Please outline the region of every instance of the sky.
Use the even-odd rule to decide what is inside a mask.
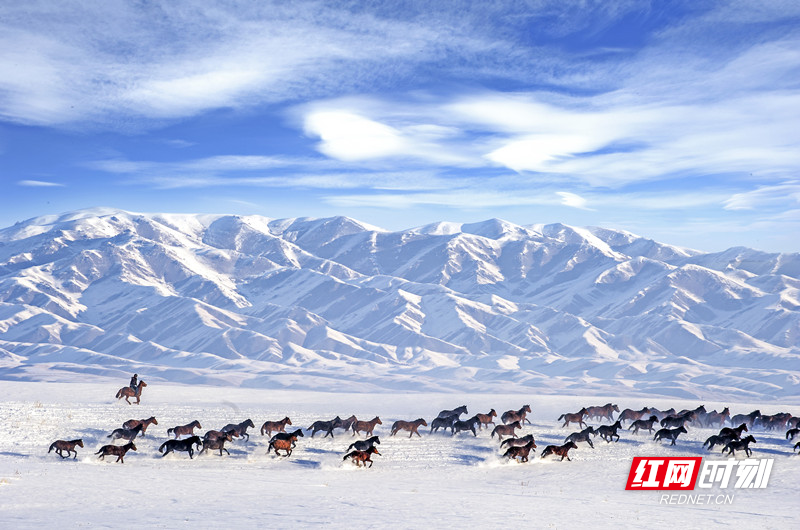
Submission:
[[[374,1],[370,2],[90,1],[31,0],[0,3],[0,227],[37,216],[101,206],[133,211],[256,214],[273,218],[347,216],[393,231],[439,221],[473,222],[497,217],[521,225],[556,222],[621,229],[664,242],[713,252],[740,245],[773,252],[800,252],[800,3],[789,1],[510,1],[482,2]]]

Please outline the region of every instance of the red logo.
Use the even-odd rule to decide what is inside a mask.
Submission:
[[[694,490],[700,468],[702,457],[634,457],[631,466],[625,490]]]

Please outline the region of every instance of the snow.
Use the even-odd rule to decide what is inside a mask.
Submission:
[[[661,492],[633,492],[623,490],[633,456],[698,456],[719,459],[700,445],[715,430],[690,428],[674,447],[652,441],[652,436],[621,431],[621,441],[609,444],[595,438],[595,450],[582,443],[571,452],[572,462],[537,458],[545,445],[560,443],[573,429],[562,429],[556,418],[562,413],[608,402],[639,410],[643,405],[694,409],[698,402],[675,399],[618,399],[610,397],[548,396],[470,393],[369,394],[151,384],[144,390],[140,406],[129,406],[112,398],[121,381],[107,380],[101,384],[4,382],[0,387],[0,415],[4,427],[0,435],[0,524],[7,528],[93,526],[117,526],[123,520],[142,527],[211,526],[307,526],[323,524],[337,528],[370,527],[507,526],[522,525],[543,528],[605,527],[690,528],[732,527],[791,528],[796,522],[796,480],[800,462],[781,432],[755,432],[754,458],[775,458],[767,489],[721,490],[717,487],[699,493],[733,494],[732,504],[666,506],[659,503]],[[420,437],[388,436],[391,423],[398,419],[433,418],[439,411],[466,404],[470,413],[517,409],[526,402],[532,405],[531,423],[520,434],[534,433],[539,450],[528,464],[507,463],[487,430],[454,436],[429,433],[423,426]],[[261,423],[289,416],[294,424],[289,429],[308,427],[315,420],[354,414],[362,420],[379,416],[383,423],[374,431],[382,440],[372,469],[359,469],[341,458],[354,437],[337,430],[334,438],[302,437],[290,458],[266,455],[267,438],[258,434]],[[204,431],[250,418],[256,423],[249,442],[239,440],[227,445],[232,455],[206,454],[190,460],[185,452],[161,457],[156,448],[166,439],[166,429],[198,419]],[[121,464],[100,460],[93,454],[109,440],[105,436],[127,419],[152,417],[158,420]],[[708,410],[729,405],[733,414],[759,409],[766,414],[784,410],[800,415],[800,402],[789,405],[774,402],[704,403]],[[63,460],[46,450],[54,440],[80,438],[85,442],[76,459]]]

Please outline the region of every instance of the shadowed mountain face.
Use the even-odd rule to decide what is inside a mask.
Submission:
[[[497,219],[472,224],[442,223],[389,233],[348,218],[271,220],[263,217],[145,214],[106,210],[89,210],[26,221],[0,231],[0,378],[67,381],[137,372],[170,381],[355,391],[383,389],[560,392],[607,394],[649,393],[687,397],[773,398],[798,395],[800,384],[800,254],[769,254],[738,247],[714,255],[662,244],[625,232],[558,225],[519,226]]]

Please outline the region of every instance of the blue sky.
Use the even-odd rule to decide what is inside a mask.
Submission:
[[[394,2],[69,2],[31,1],[0,4],[0,226],[36,216],[98,206],[144,211],[256,214],[277,217],[346,215],[388,229],[407,228],[440,220],[468,222],[497,217],[521,224],[558,222],[624,229],[665,242],[711,251],[741,245],[772,251],[800,252],[800,4],[795,2],[529,1],[470,3]]]

